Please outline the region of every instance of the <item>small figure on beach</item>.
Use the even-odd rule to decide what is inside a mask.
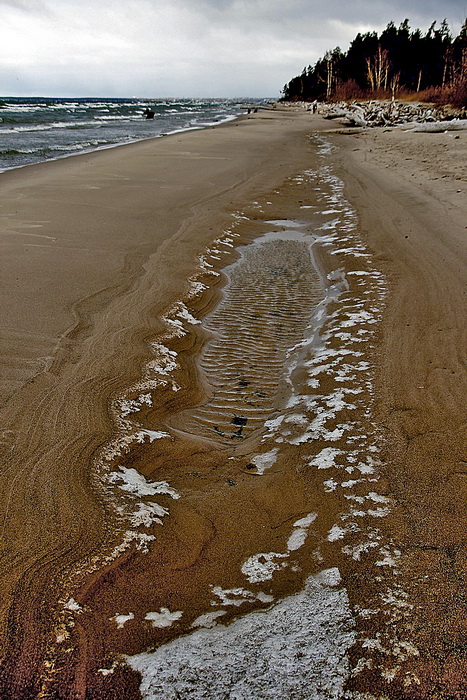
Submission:
[[[148,119],[154,119],[155,113],[155,112],[148,107],[146,107],[144,111],[145,118]]]

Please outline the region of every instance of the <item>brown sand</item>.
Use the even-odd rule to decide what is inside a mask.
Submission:
[[[74,570],[88,566],[93,556],[116,544],[115,519],[102,494],[93,487],[92,455],[113,431],[108,412],[109,397],[136,380],[147,351],[145,340],[161,329],[160,316],[185,291],[188,278],[198,266],[196,257],[226,224],[232,211],[239,211],[245,200],[270,191],[307,164],[307,119],[280,113],[273,120],[262,114],[255,119],[236,122],[220,128],[184,134],[2,174],[2,307],[6,336],[2,343],[4,403],[2,413],[3,444],[1,502],[2,519],[1,626],[5,665],[2,678],[7,696],[32,697],[42,686],[45,656],[52,637],[57,601]],[[70,683],[84,693],[80,675]]]
[[[150,341],[163,330],[162,315],[187,292],[187,281],[197,268],[197,256],[227,227],[233,213],[248,210],[242,243],[252,239],[261,222],[255,223],[251,201],[269,202],[275,218],[294,218],[306,188],[290,184],[290,178],[315,164],[316,156],[308,137],[311,129],[326,129],[325,123],[304,113],[266,113],[224,126],[5,173],[1,177],[2,303],[5,333],[2,337],[2,488],[1,629],[4,659],[1,688],[4,697],[137,697],[138,677],[125,668],[105,677],[95,671],[111,664],[116,653],[135,653],[171,637],[172,632],[127,625],[117,633],[110,616],[132,610],[139,614],[165,606],[190,612],[192,619],[208,608],[207,583],[231,586],[240,560],[257,551],[280,551],[278,542],[293,521],[318,507],[312,474],[301,475],[291,463],[261,480],[241,469],[233,472],[221,447],[187,438],[172,447],[133,452],[127,465],[183,489],[184,499],[166,504],[171,512],[148,555],[132,549],[103,569],[103,560],[121,541],[121,527],[110,498],[93,478],[94,456],[115,430],[108,409],[110,399],[139,379]],[[390,291],[378,346],[377,420],[383,430],[386,448],[383,475],[398,507],[380,526],[403,550],[402,580],[415,608],[405,624],[421,654],[405,663],[421,684],[385,684],[377,674],[358,674],[357,688],[394,697],[462,697],[465,558],[464,538],[465,454],[461,437],[465,418],[465,187],[466,137],[376,131],[330,137],[340,147],[335,159],[378,267],[385,273]],[[187,388],[180,397],[163,391],[149,416],[153,425],[165,424],[173,412],[200,402],[206,389],[197,384],[193,361],[204,339],[202,331],[178,342],[181,378]],[[352,568],[331,551],[329,560],[342,570],[351,601],[365,605],[365,566]],[[301,555],[302,576],[283,575],[275,585],[275,597],[294,591],[313,568],[310,545]],[[72,629],[60,611],[72,595],[86,608]],[[332,527],[339,504],[331,501],[320,529],[322,537]],[[211,309],[221,293],[215,285],[197,310],[199,316]],[[60,620],[71,637],[57,649],[55,642]],[[365,622],[376,635],[379,621]]]
[[[415,667],[423,681],[419,690],[394,689],[395,697],[463,698],[466,693],[466,584],[467,564],[465,535],[467,531],[466,417],[465,400],[467,389],[466,372],[467,264],[466,247],[467,225],[467,135],[409,133],[399,130],[375,130],[356,136],[345,136],[346,144],[340,163],[350,199],[357,208],[365,234],[389,283],[390,291],[384,320],[379,369],[377,415],[386,439],[385,473],[399,508],[398,523],[390,523],[403,549],[404,571],[401,583],[409,591],[415,614],[409,619],[420,654]]]

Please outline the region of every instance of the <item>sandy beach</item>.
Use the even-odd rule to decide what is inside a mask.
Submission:
[[[0,173],[1,423],[0,696],[11,698],[267,698],[461,698],[465,696],[466,455],[465,424],[467,133],[409,133],[401,129],[343,129],[309,112],[275,109],[210,128]]]

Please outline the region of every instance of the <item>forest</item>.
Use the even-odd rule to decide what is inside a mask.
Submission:
[[[407,18],[398,27],[391,21],[379,36],[377,32],[358,33],[345,53],[338,47],[328,52],[312,66],[305,67],[301,73],[284,86],[282,100],[287,101],[297,101],[365,99],[415,95],[417,99],[441,103],[450,103],[458,107],[465,107],[467,103],[467,18],[464,23],[458,36],[453,37],[446,19],[438,26],[436,20],[424,34],[420,29],[411,29]]]

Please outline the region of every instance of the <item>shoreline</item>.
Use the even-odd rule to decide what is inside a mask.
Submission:
[[[61,177],[68,177],[68,172],[72,173],[73,169],[77,174],[89,167],[93,167],[95,159],[97,158],[97,163],[105,163],[105,161],[100,159],[100,155],[110,153],[109,164],[112,168],[115,162],[118,169],[125,160],[126,153],[135,161],[139,150],[143,158],[146,143],[150,149],[152,147],[156,150],[155,157],[157,157],[157,150],[161,150],[163,159],[165,155],[163,143],[168,140],[155,137],[133,142],[129,144],[119,144],[107,149],[100,150],[98,149],[88,153],[76,154],[72,156],[26,166],[5,171],[0,174],[1,183],[6,196],[15,196],[17,184],[21,190],[25,184],[26,188],[30,185],[34,193],[43,181],[45,188],[48,188],[49,173],[54,187]],[[55,222],[37,220],[36,212],[36,207],[30,206],[31,215],[29,219],[21,220],[21,210],[9,213],[8,209],[10,205],[8,198],[5,217],[3,221],[4,240],[7,245],[11,242],[8,235],[10,230],[16,234],[22,235],[26,237],[30,237],[32,247],[38,247],[37,243],[41,244],[41,241],[33,242],[36,238],[52,242],[51,244],[59,241],[59,238],[54,235],[43,235],[40,233],[35,233],[35,229],[47,228],[47,224],[55,224]],[[245,115],[236,118],[235,120],[227,121],[217,125],[195,130],[178,132],[170,135],[169,143],[172,143],[171,139],[180,139],[184,134],[188,135],[191,133],[201,133],[208,137],[208,132],[216,131],[239,125],[246,119],[253,119]],[[76,293],[69,300],[68,305],[85,304],[89,294],[77,298]],[[141,248],[141,260],[144,260],[150,250],[148,247],[149,241],[146,231],[144,244]],[[139,183],[131,186],[134,188],[142,188],[141,179],[132,169],[132,176]],[[101,189],[100,185],[85,184],[80,186],[84,189]],[[67,333],[73,330],[73,324],[69,325],[68,328],[63,328],[62,322],[62,330],[59,336],[59,341],[62,337],[62,333]],[[105,173],[97,174],[97,177],[102,177],[112,183],[112,176]],[[15,286],[13,280],[8,278],[8,272],[6,272],[4,278],[12,288]],[[121,262],[119,271],[125,274],[127,265],[125,262]],[[93,290],[90,296],[97,295],[100,293],[98,280],[96,280],[97,289]],[[123,239],[120,222],[121,221],[117,221],[119,239]],[[77,222],[73,222],[74,226],[73,236],[76,236],[78,232]],[[86,206],[85,202],[77,202],[78,211],[81,213],[81,206]],[[93,221],[86,221],[85,224],[92,227],[95,225]],[[18,199],[24,199],[26,195],[22,193],[18,195]],[[89,173],[91,181],[94,174],[91,169]],[[57,207],[57,213],[60,217],[60,204]],[[101,276],[101,271],[99,268],[96,275]],[[37,210],[40,210],[41,204],[37,203]],[[161,148],[156,147],[158,143],[162,143]],[[10,251],[7,247],[6,255],[9,255]],[[113,256],[113,251],[109,251],[109,256]],[[14,226],[19,227],[18,231],[14,230]],[[26,203],[21,201],[20,207]],[[137,196],[134,203],[138,204]],[[28,242],[29,238],[25,238],[25,242]],[[25,210],[29,213],[26,204]],[[150,207],[145,206],[148,212]],[[136,260],[139,254],[136,251]],[[223,159],[228,161],[230,157]],[[76,168],[72,167],[76,162]],[[122,180],[128,176],[122,176]],[[11,252],[15,255],[15,249]],[[24,310],[22,315],[28,312]],[[34,375],[28,374],[28,378]],[[19,221],[14,220],[16,216]],[[57,174],[55,178],[54,170]],[[15,387],[20,386],[15,383]],[[4,397],[0,396],[0,401]],[[111,286],[110,280],[108,285]],[[116,157],[112,157],[114,153]],[[8,326],[8,318],[6,322]],[[10,221],[13,217],[13,222]]]
[[[221,123],[227,118],[232,119],[242,114],[242,103],[237,100],[176,100],[171,103],[165,100],[156,101],[154,119],[146,120],[142,112],[144,105],[141,101],[120,99],[108,100],[92,100],[84,98],[78,101],[28,98],[7,102],[0,118],[0,131],[3,135],[3,148],[0,159],[2,171],[20,165],[44,162],[61,157],[98,150],[100,146],[112,146],[131,143],[165,134],[181,132],[194,127],[200,128]],[[24,121],[23,109],[29,115]],[[42,147],[38,140],[39,133]]]
[[[30,163],[23,165],[12,166],[8,168],[0,169],[0,174],[34,166],[41,165],[45,163],[54,162],[78,156],[87,156],[94,153],[98,153],[109,149],[118,148],[125,146],[130,146],[137,143],[154,140],[188,132],[214,128],[220,127],[232,121],[240,120],[247,115],[240,114],[224,118],[221,122],[215,122],[201,126],[186,127],[162,133],[156,136],[150,136],[143,138],[134,139],[133,141],[109,144],[95,147],[75,153],[69,153],[40,161],[36,163]]]
[[[23,473],[26,475],[24,488],[9,492],[7,504],[1,507],[11,517],[17,511],[17,517],[28,520],[29,505],[49,519],[46,528],[59,533],[64,524],[63,517],[70,516],[71,528],[67,524],[69,542],[65,550],[45,537],[39,546],[44,558],[56,551],[57,562],[47,568],[53,582],[47,599],[60,618],[60,605],[57,607],[57,591],[62,591],[61,606],[65,604],[67,624],[73,622],[76,631],[68,627],[64,640],[71,634],[72,650],[55,648],[51,631],[37,621],[42,606],[35,605],[26,614],[18,591],[27,588],[38,601],[45,594],[38,570],[36,552],[26,567],[31,556],[28,546],[36,545],[44,534],[31,518],[16,534],[9,529],[3,531],[6,545],[17,550],[18,568],[6,574],[3,593],[11,592],[10,618],[26,633],[36,627],[41,631],[30,640],[28,650],[1,680],[21,698],[25,689],[35,687],[43,659],[60,658],[66,669],[57,677],[41,674],[42,690],[54,694],[57,682],[73,687],[78,697],[85,697],[86,687],[93,687],[95,676],[91,671],[100,654],[106,655],[99,637],[92,638],[90,629],[103,623],[96,611],[106,609],[104,598],[113,588],[106,581],[125,582],[125,567],[134,572],[132,582],[141,597],[141,605],[157,609],[147,590],[139,584],[136,573],[147,555],[132,550],[115,566],[96,572],[76,595],[76,583],[66,578],[78,566],[89,570],[99,565],[100,552],[118,543],[122,517],[113,514],[106,492],[96,485],[89,470],[90,459],[114,431],[106,406],[110,397],[116,397],[120,388],[131,386],[140,379],[140,369],[148,360],[147,340],[164,332],[162,318],[187,293],[187,280],[194,276],[199,256],[211,249],[219,231],[231,229],[232,212],[244,216],[249,201],[247,220],[237,225],[247,227],[238,241],[254,240],[255,234],[267,221],[268,206],[281,213],[284,219],[296,217],[301,198],[310,196],[311,183],[293,180],[300,173],[317,167],[315,148],[307,145],[309,131],[329,129],[329,125],[308,115],[287,114],[257,115],[238,124],[236,121],[213,129],[224,132],[225,138],[217,137],[214,150],[209,138],[171,136],[173,148],[163,149],[145,141],[127,145],[132,150],[131,178],[123,154],[109,155],[109,159],[83,155],[79,167],[51,168],[54,190],[42,212],[58,211],[67,205],[60,202],[60,178],[67,180],[67,192],[89,191],[90,187],[108,188],[106,195],[98,196],[106,206],[99,209],[116,224],[123,244],[118,258],[110,259],[113,275],[102,270],[105,254],[100,256],[94,279],[111,278],[129,253],[140,267],[128,271],[124,283],[82,303],[79,333],[69,334],[60,356],[56,356],[47,369],[25,385],[4,406],[4,424],[13,431],[4,434],[7,473],[14,474],[15,488]],[[409,622],[420,615],[419,607],[423,602],[414,586],[414,561],[410,558],[411,542],[407,539],[407,529],[424,522],[426,515],[413,509],[419,493],[413,490],[420,476],[420,456],[404,464],[403,433],[408,424],[394,423],[391,403],[407,401],[402,395],[409,372],[398,368],[410,355],[406,339],[397,346],[391,337],[401,338],[401,322],[414,312],[405,300],[405,310],[401,306],[400,284],[405,282],[411,265],[422,273],[413,283],[416,291],[426,281],[424,270],[431,270],[433,276],[441,243],[437,246],[417,221],[427,222],[422,206],[430,192],[429,178],[423,180],[423,199],[418,188],[399,187],[400,170],[396,160],[402,146],[407,151],[415,136],[384,134],[380,130],[352,135],[326,134],[326,138],[339,145],[339,151],[329,155],[330,161],[337,163],[337,174],[343,173],[348,198],[356,208],[368,244],[379,269],[383,269],[391,289],[378,343],[381,352],[370,351],[378,364],[377,403],[375,405],[378,426],[384,437],[385,453],[379,476],[385,483],[384,497],[397,498],[391,516],[378,518],[378,525],[390,543],[391,539],[404,545],[401,561],[397,563],[397,580],[403,581],[416,608],[406,624],[403,617],[397,623],[403,632],[413,636]],[[158,437],[147,446],[153,446],[150,460],[162,461],[157,470],[157,482],[160,475],[177,488],[193,489],[185,505],[166,492],[167,505],[171,514],[158,534],[153,554],[155,566],[165,565],[166,591],[189,585],[176,573],[177,569],[194,572],[193,565],[210,545],[212,534],[196,477],[181,474],[178,464],[190,464],[191,455],[200,452],[204,479],[211,479],[213,494],[219,493],[221,503],[211,512],[225,533],[218,544],[219,552],[230,553],[225,560],[224,589],[228,586],[227,571],[233,572],[227,560],[241,555],[233,554],[233,543],[229,544],[222,508],[228,506],[220,479],[235,480],[220,448],[212,453],[203,450],[202,444],[188,441],[172,458]],[[423,611],[429,622],[417,639],[421,651],[417,657],[407,652],[393,678],[382,681],[376,672],[379,649],[373,655],[376,667],[365,666],[352,682],[357,691],[399,693],[398,697],[423,697],[428,683],[436,678],[442,689],[455,688],[462,681],[457,667],[451,661],[451,679],[442,681],[441,667],[435,662],[425,641],[433,633],[441,645],[443,621],[435,607]],[[320,492],[316,474],[308,470],[305,482],[292,463],[281,467],[287,469],[292,480],[289,491],[284,489],[275,471],[259,477],[248,473],[244,487],[236,486],[248,498],[248,480],[265,478],[264,486],[255,486],[256,498],[264,501],[263,512],[276,519],[280,512],[288,512],[288,518],[309,517],[312,503]],[[381,594],[363,580],[369,565],[347,562],[340,553],[338,537],[336,545],[327,545],[326,564],[338,564],[354,610]],[[465,189],[440,197],[441,205],[431,201],[431,229],[438,236],[437,224],[433,224],[433,211],[443,207],[444,224],[447,216],[442,202],[449,201],[454,205],[450,216],[457,229],[445,233],[442,243],[450,251],[451,283],[444,289],[438,284],[436,288],[439,300],[459,297],[459,287],[454,284],[453,247],[450,247],[451,235],[460,243],[462,238],[458,235],[462,217],[454,196],[461,194],[465,202]],[[19,206],[18,223],[25,223],[24,213],[37,212],[37,188],[47,194],[51,182],[42,170],[30,174],[25,183],[20,176],[14,183],[12,194],[19,193],[12,206]],[[134,622],[124,623],[118,637],[112,632],[112,643],[131,654],[153,644],[154,634],[171,635],[170,628],[144,632]],[[201,338],[197,338],[197,325],[193,325],[195,341],[181,338],[178,358],[183,360],[182,370],[191,392],[182,399],[190,405],[200,400],[200,389],[190,359],[199,352]],[[116,667],[113,674],[101,674],[101,690],[123,683],[128,697],[137,697],[138,677]],[[321,513],[316,526],[324,539],[345,500],[336,493],[329,496],[328,511]],[[429,580],[424,587],[434,595],[439,585],[447,596],[455,594],[447,579],[436,574],[440,561],[426,561],[431,567]],[[130,206],[133,222],[138,221],[140,239],[137,247],[128,246],[128,228],[120,220]],[[127,468],[138,467],[148,480],[154,480],[148,460],[152,450],[135,454]],[[385,629],[379,619],[368,622],[364,616],[356,617],[357,630],[378,639],[377,630]],[[143,216],[137,214],[136,202],[143,202],[165,187],[170,193],[156,205],[152,202]],[[150,222],[158,211],[166,218],[154,249]],[[400,240],[403,235],[414,236],[418,254],[423,249],[423,255],[408,254]],[[158,397],[163,413],[172,411],[179,397],[168,384],[168,396],[173,396],[164,408],[164,397]],[[311,566],[313,550],[308,547],[300,553],[304,577]],[[431,534],[446,504],[433,501],[429,505],[433,509]],[[73,224],[73,206],[64,212],[63,220],[79,237],[82,228]],[[250,542],[251,554],[269,545],[265,533]],[[283,597],[296,590],[297,582],[288,581],[287,576],[278,585]],[[275,494],[284,501],[275,517],[265,494]],[[187,175],[186,165],[202,167],[212,185],[199,181],[198,172]],[[417,307],[419,332],[424,322],[430,319],[430,308]],[[143,417],[158,421],[158,412],[154,406],[144,405]],[[216,284],[208,295],[208,306],[222,296]],[[459,558],[461,550],[456,539],[457,526],[454,529],[446,520]],[[220,163],[236,164],[217,181]],[[78,196],[74,211],[85,212],[86,200]],[[412,425],[417,426],[417,404],[409,406]],[[281,523],[275,538],[284,537],[291,524]],[[72,533],[86,533],[86,548],[79,544]],[[417,172],[421,172],[421,146],[417,145],[411,157],[420,159]],[[15,633],[8,632],[6,649],[15,647]],[[423,483],[422,503],[429,504],[428,483]],[[164,158],[163,163],[144,165],[145,158]],[[101,229],[90,216],[89,221],[95,238]],[[435,427],[441,425],[435,414],[424,415]],[[460,349],[458,336],[452,336],[450,350]],[[132,191],[128,193],[115,176],[130,178],[125,181]],[[172,316],[186,321],[192,312],[178,309],[182,316]],[[168,565],[171,546],[178,565]],[[8,454],[14,436],[16,452],[12,458]],[[25,201],[25,192],[36,197],[31,205]],[[78,500],[83,508],[82,513],[72,513]],[[404,233],[408,215],[411,217],[409,235]],[[422,547],[432,543],[420,541],[418,551],[432,551]],[[255,515],[258,534],[263,515]],[[436,456],[432,453],[432,469],[439,468]],[[57,514],[50,513],[50,503],[57,503]],[[263,202],[263,214],[251,202]],[[443,388],[442,378],[435,384],[438,394]],[[389,571],[384,572],[383,581],[396,575]],[[444,136],[436,136],[442,153]],[[69,591],[72,595],[67,604],[62,592]],[[147,173],[151,173],[155,184],[146,183]],[[42,477],[50,473],[54,474],[55,483]],[[437,299],[431,294],[428,298],[433,309]],[[217,460],[219,475],[210,474]],[[373,202],[383,202],[385,206],[380,212]],[[425,135],[418,135],[430,153]],[[394,399],[394,381],[401,384]],[[93,649],[91,657],[78,650]],[[391,419],[389,437],[385,436],[386,426]],[[358,656],[351,660],[354,668],[358,667]],[[237,128],[244,129],[241,137],[235,136]],[[393,450],[396,448],[397,462],[393,464]],[[31,478],[37,479],[31,494]],[[461,318],[460,308],[452,321]],[[355,498],[362,499],[364,492],[357,492]],[[108,244],[113,241],[109,225]],[[38,269],[45,269],[39,256]],[[68,276],[61,277],[58,290]],[[52,305],[51,320],[57,317]],[[407,521],[406,511],[411,510],[411,519]],[[405,218],[395,211],[400,206]],[[9,264],[15,264],[11,250]],[[82,615],[73,606],[83,607]],[[60,469],[52,467],[60,459]],[[216,570],[210,564],[211,578]],[[161,593],[161,606],[167,601]],[[229,128],[234,144],[227,137]],[[173,169],[177,159],[181,167]],[[394,172],[385,172],[388,164]],[[91,173],[95,165],[100,173]],[[405,511],[397,503],[405,502]],[[441,280],[444,272],[437,267]],[[50,289],[43,298],[50,299]],[[407,388],[412,401],[412,387]],[[405,473],[410,464],[410,478]],[[368,599],[361,600],[363,590]],[[281,552],[278,538],[276,551]],[[144,174],[138,167],[143,163]],[[34,414],[35,426],[30,425]],[[127,610],[117,611],[126,616]]]

